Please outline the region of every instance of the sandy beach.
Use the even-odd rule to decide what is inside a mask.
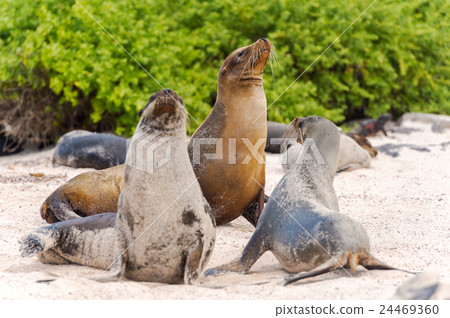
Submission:
[[[258,260],[247,275],[229,274],[213,277],[202,277],[192,286],[134,282],[126,280],[112,283],[101,283],[88,279],[98,277],[103,271],[76,265],[46,265],[39,262],[36,257],[24,258],[20,257],[18,239],[29,231],[46,224],[39,215],[39,206],[58,187],[73,177],[91,169],[76,169],[68,167],[53,167],[51,160],[53,148],[37,152],[25,152],[0,158],[0,299],[318,299],[388,299],[394,294],[397,287],[413,275],[398,271],[368,271],[361,267],[349,277],[345,271],[339,270],[284,287],[282,282],[287,274],[271,253],[267,252]],[[340,203],[340,211],[363,224],[369,234],[373,255],[388,264],[406,270],[438,274],[441,282],[450,283],[450,128],[437,133],[431,130],[431,125],[417,122],[404,122],[403,126],[408,133],[396,132],[370,138],[371,144],[379,149],[378,156],[372,160],[371,168],[340,173],[336,176],[334,185]],[[216,245],[207,268],[219,265],[234,258],[243,250],[254,228],[242,217],[229,224],[218,227]],[[266,191],[269,195],[283,174],[280,155],[267,154]]]

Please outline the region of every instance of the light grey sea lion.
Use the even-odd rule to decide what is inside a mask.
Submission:
[[[206,271],[204,275],[214,275],[229,271],[246,273],[264,252],[270,250],[286,271],[293,273],[300,273],[287,279],[287,283],[328,272],[343,267],[350,267],[353,272],[358,264],[368,269],[393,269],[393,267],[383,264],[370,254],[369,238],[362,225],[344,214],[339,213],[338,201],[333,186],[333,182],[338,164],[340,140],[340,134],[337,127],[326,118],[317,117],[297,118],[292,122],[304,146],[300,155],[300,163],[293,166],[277,185],[262,213],[254,233],[241,255],[232,262]]]
[[[405,122],[410,121],[416,122],[427,123],[434,125],[438,125],[444,128],[450,128],[450,116],[444,115],[433,114],[421,113],[411,112],[413,113],[407,113],[403,115],[402,116],[399,121],[401,125]]]
[[[362,168],[366,168],[370,167],[371,161],[370,154],[366,150],[359,146],[357,142],[350,137],[344,134],[340,134],[340,146],[338,160],[338,165],[337,172],[348,171],[357,169]],[[288,148],[282,155],[282,164],[285,169],[290,169],[300,157],[299,156],[301,152],[302,145],[297,143]]]
[[[124,186],[119,198],[118,213],[104,213],[57,223],[37,229],[20,240],[22,256],[37,254],[41,262],[57,264],[74,263],[106,269],[117,259],[111,280],[122,276],[135,280],[168,283],[191,282],[201,273],[211,254],[215,240],[215,227],[213,214],[202,194],[201,189],[190,163],[186,145],[186,116],[183,101],[172,90],[163,90],[153,95],[146,107],[141,111],[142,116],[132,140],[125,167]]]

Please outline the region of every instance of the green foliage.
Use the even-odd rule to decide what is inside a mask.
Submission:
[[[407,111],[418,111],[450,114],[449,25],[450,3],[446,0],[378,1],[352,26],[278,99],[285,90],[370,4],[372,0],[359,1],[291,0],[242,1],[220,0],[203,1],[183,0],[149,1],[105,0],[79,1],[86,11],[74,1],[64,0],[3,0],[0,4],[0,82],[4,88],[30,87],[36,90],[48,88],[60,98],[60,104],[67,104],[75,108],[88,102],[91,108],[90,118],[94,124],[107,116],[115,118],[116,134],[131,135],[137,122],[136,114],[145,104],[150,95],[161,88],[88,14],[92,15],[162,86],[176,90],[184,99],[190,115],[190,133],[206,117],[214,103],[218,70],[224,58],[237,47],[248,45],[260,37],[268,37],[277,49],[278,60],[271,75],[268,67],[265,73],[265,90],[269,107],[268,113],[271,120],[287,122],[297,116],[322,115],[336,122],[390,112],[397,116]],[[54,112],[68,112],[67,108],[52,106]],[[55,125],[64,125],[56,119]]]

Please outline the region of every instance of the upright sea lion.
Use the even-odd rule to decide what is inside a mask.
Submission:
[[[129,142],[127,139],[111,134],[96,133],[80,130],[76,130],[63,135],[58,142],[53,153],[53,163],[77,168],[85,168],[104,169],[116,166],[124,163]]]
[[[272,49],[269,40],[262,38],[251,45],[238,49],[231,53],[223,63],[219,71],[217,97],[213,110],[191,138],[188,149],[193,167],[204,194],[212,208],[218,225],[229,222],[242,215],[255,226],[264,205],[264,192],[260,185],[265,186],[265,157],[264,150],[267,132],[266,107],[266,99],[264,94],[262,74]],[[212,159],[207,157],[215,153],[217,157]],[[216,145],[218,149],[219,154],[216,153]]]
[[[288,279],[287,283],[300,279],[314,276],[343,267],[349,267],[354,271],[358,263],[368,269],[394,269],[378,261],[369,252],[370,246],[368,236],[362,225],[345,215],[339,213],[338,201],[333,186],[333,182],[338,164],[340,139],[339,129],[327,119],[315,116],[295,119],[293,124],[303,145],[300,162],[292,167],[277,185],[261,215],[256,228],[241,256],[229,263],[206,271],[205,275],[214,275],[228,271],[246,273],[261,255],[268,250],[272,252],[286,271],[293,273],[301,273]]]
[[[176,93],[170,90],[162,90],[152,96],[148,105],[143,109],[142,116],[131,142],[131,148],[127,155],[124,180],[125,184],[120,196],[117,214],[107,213],[57,223],[38,229],[20,240],[22,256],[37,254],[42,262],[59,264],[74,263],[106,269],[117,259],[118,276],[123,275],[133,280],[168,283],[191,282],[200,274],[211,254],[215,240],[215,227],[213,214],[202,194],[200,186],[192,169],[186,147],[186,115],[183,102]]]
[[[252,45],[235,50],[224,62],[219,72],[217,101],[212,112],[194,134],[188,148],[191,160],[195,160],[198,154],[198,162],[193,162],[194,170],[207,200],[211,205],[218,225],[228,222],[243,214],[255,226],[263,204],[264,193],[252,178],[258,181],[261,185],[265,184],[264,148],[266,133],[266,101],[262,83],[262,74],[271,50],[270,41],[261,38]],[[50,222],[99,213],[116,211],[113,206],[103,204],[103,197],[116,203],[121,189],[124,165],[95,172],[88,172],[74,178],[56,190],[41,206],[41,217]],[[223,158],[209,158],[216,150],[216,145],[204,145],[205,138],[218,144],[222,142]],[[99,178],[103,179],[103,186],[97,187]],[[83,191],[84,187],[90,191]],[[71,205],[74,209],[70,210]]]

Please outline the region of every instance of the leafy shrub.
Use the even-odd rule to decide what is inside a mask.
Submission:
[[[103,0],[81,1],[81,4],[163,86],[174,89],[184,100],[191,116],[189,129],[192,133],[210,111],[215,99],[217,72],[224,58],[237,47],[248,45],[260,37],[268,37],[277,49],[278,61],[272,73],[266,67],[265,88],[268,104],[276,101],[268,110],[270,120],[289,122],[295,116],[322,115],[336,122],[390,112],[396,117],[409,110],[450,114],[449,65],[449,2],[444,0],[378,1],[313,65],[277,100],[279,96],[373,1],[278,0],[252,1],[213,0],[209,1],[177,0],[155,1]],[[5,0],[0,3],[0,82],[3,89],[1,98],[16,102],[24,89],[37,91],[48,90],[57,97],[57,105],[40,104],[59,133],[68,129],[65,121],[75,109],[90,116],[82,119],[84,128],[99,129],[112,126],[119,135],[131,135],[137,122],[136,113],[160,86],[127,55],[76,2],[67,0],[43,0],[31,2],[20,0]]]

